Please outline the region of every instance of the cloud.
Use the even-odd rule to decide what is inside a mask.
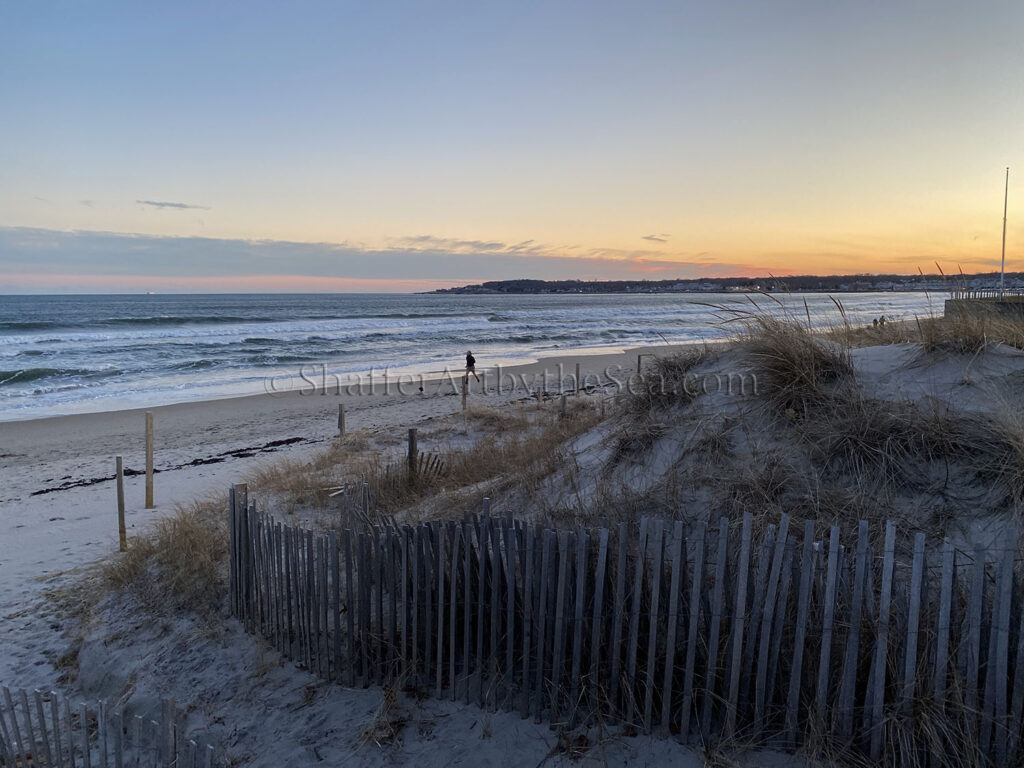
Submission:
[[[666,243],[671,235],[667,234],[651,234],[640,237],[641,239],[661,243]]]
[[[165,209],[188,210],[186,209],[205,210],[211,210],[208,206],[197,205],[178,202],[157,201],[147,200],[136,200],[137,204],[153,207],[161,210]]]
[[[427,235],[395,239],[380,248],[362,244],[160,236],[94,231],[65,231],[19,227],[0,227],[0,285],[8,290],[35,290],[17,276],[49,274],[55,286],[66,279],[93,289],[108,279],[112,289],[130,277],[149,278],[153,290],[163,290],[179,281],[205,280],[225,286],[232,279],[260,279],[266,290],[284,290],[301,277],[314,285],[321,278],[327,291],[342,280],[387,281],[418,281],[431,287],[526,277],[545,279],[610,279],[677,278],[764,274],[765,270],[745,264],[719,263],[705,257],[698,261],[683,254],[602,249],[564,251],[529,241],[510,243],[439,238]]]
[[[94,201],[90,199],[84,199],[79,201],[82,206],[90,208],[94,208]]]

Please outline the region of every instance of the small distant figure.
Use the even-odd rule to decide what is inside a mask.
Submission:
[[[475,363],[476,361],[470,350],[466,352],[466,369],[467,375],[472,374],[479,383],[480,379],[475,370]]]

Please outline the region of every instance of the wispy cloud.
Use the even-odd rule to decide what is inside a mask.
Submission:
[[[641,239],[661,243],[665,243],[669,240],[670,234],[651,234],[642,236]]]
[[[218,284],[233,277],[265,280],[268,287],[280,276],[280,291],[300,276],[315,284],[315,280],[398,280],[428,282],[433,286],[527,277],[550,279],[578,278],[583,279],[673,278],[763,274],[765,270],[737,262],[717,262],[704,255],[699,261],[683,253],[545,246],[528,240],[512,243],[436,237],[427,235],[391,239],[384,247],[353,243],[325,243],[160,236],[93,231],[66,231],[0,226],[0,289],[25,290],[17,275],[36,274],[43,259],[56,282],[62,274],[86,287],[129,275],[150,279],[157,290],[178,280],[207,279]],[[78,279],[92,274],[91,283]],[[127,262],[133,264],[129,273],[124,269]]]
[[[197,205],[178,202],[143,200],[135,200],[138,204],[159,209],[166,209],[187,210],[191,209],[198,210],[211,210],[208,206]]]
[[[80,204],[85,207],[92,208],[94,207],[94,201],[90,199],[84,199],[79,201]]]

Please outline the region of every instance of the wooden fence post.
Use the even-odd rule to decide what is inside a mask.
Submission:
[[[468,374],[465,374],[462,379],[461,406],[462,411],[465,411],[467,408],[468,386]]]
[[[417,445],[417,428],[410,428],[408,432],[408,469],[410,482],[415,483],[417,471],[418,450]]]
[[[120,552],[124,552],[127,548],[126,535],[125,510],[124,485],[123,459],[120,455],[116,457],[116,484],[118,519],[119,545]]]
[[[150,410],[145,413],[145,429],[146,433],[145,440],[145,508],[150,509],[154,508],[154,429],[153,414]]]
[[[339,436],[344,438],[345,434],[345,415],[344,404],[339,404],[338,409],[338,424]]]

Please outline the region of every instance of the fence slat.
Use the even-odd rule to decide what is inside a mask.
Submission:
[[[737,567],[738,571],[736,585],[734,617],[732,631],[732,656],[724,733],[728,739],[735,734],[739,695],[747,595],[747,583],[751,543],[752,514],[746,511],[743,518],[740,551]]]
[[[635,562],[632,600],[630,607],[629,632],[625,686],[625,707],[626,719],[633,724],[637,713],[636,700],[636,674],[638,655],[638,647],[642,594],[646,564],[648,529],[648,518],[642,518],[640,522],[640,531],[637,555]]]
[[[1009,674],[1008,665],[1010,617],[1013,583],[1014,559],[1016,544],[1014,540],[1011,546],[1006,548],[1001,559],[999,578],[996,588],[996,600],[993,606],[993,616],[990,633],[994,641],[990,643],[993,650],[986,667],[986,699],[984,712],[991,725],[986,725],[982,743],[983,753],[989,753],[989,733],[994,731],[995,747],[995,765],[1001,766],[1006,764],[1007,742],[1007,691]]]
[[[858,527],[858,538],[854,574],[853,593],[850,611],[849,623],[839,699],[839,736],[845,740],[853,737],[854,708],[856,673],[859,661],[861,621],[867,569],[869,564],[868,524],[866,520],[861,520]]]
[[[445,574],[448,563],[445,552],[445,528],[438,528],[436,564],[436,580],[438,593],[437,602],[437,620],[436,643],[437,648],[436,661],[436,682],[435,694],[437,698],[442,698],[444,686],[444,670],[445,642],[444,631],[446,622],[445,611]],[[454,615],[454,604],[451,611]]]
[[[501,626],[502,610],[501,612],[502,577],[500,535],[499,531],[500,519],[492,519],[489,528],[491,547],[490,570],[491,579],[490,604],[490,631],[489,670],[490,682],[488,688],[488,706],[490,711],[495,711],[497,704],[497,690],[499,678],[499,646],[502,635]]]
[[[473,597],[472,572],[473,544],[473,527],[467,519],[463,524],[463,547],[464,553],[463,572],[464,582],[463,615],[463,645],[464,649],[463,674],[465,682],[464,699],[465,704],[470,704],[472,672],[472,655]]]
[[[613,623],[611,643],[611,675],[609,699],[611,708],[614,712],[621,713],[623,709],[620,704],[619,692],[622,664],[622,644],[623,626],[625,615],[627,554],[628,550],[628,528],[626,523],[620,523],[618,527],[618,538],[615,591],[613,601]]]
[[[652,723],[655,682],[655,670],[657,659],[658,631],[660,614],[660,594],[663,575],[663,548],[664,521],[660,519],[655,522],[651,576],[649,584],[650,603],[648,627],[647,665],[646,671],[643,716],[643,724],[645,732],[650,733]]]
[[[550,683],[550,702],[552,717],[558,717],[561,713],[560,703],[564,670],[564,656],[566,637],[567,609],[568,598],[567,591],[567,571],[570,560],[573,534],[563,530],[559,536],[559,554],[558,577],[555,600],[555,615],[552,664]]]
[[[666,737],[670,732],[673,710],[672,706],[676,648],[679,624],[679,606],[681,586],[680,568],[685,565],[683,550],[686,545],[682,520],[676,520],[673,527],[671,543],[668,552],[671,569],[671,576],[668,587],[665,661],[662,688],[662,711],[660,733]],[[697,524],[703,530],[703,521]]]
[[[965,670],[964,674],[966,682],[965,701],[966,708],[965,717],[970,731],[974,732],[977,725],[979,667],[981,648],[981,634],[985,576],[985,563],[984,552],[980,547],[975,549],[971,573],[970,592],[968,600],[967,614],[964,627],[966,636],[963,646],[965,650]]]
[[[65,729],[69,753],[69,764],[72,768],[76,767],[74,731],[70,703],[66,697],[63,701],[63,706]],[[140,717],[135,718],[141,722]],[[136,744],[139,743],[137,739]]]
[[[901,687],[902,693],[901,708],[905,717],[910,715],[917,679],[918,638],[925,564],[925,534],[918,531],[915,535],[911,579],[909,587],[909,603],[905,652],[905,660]]]
[[[547,606],[549,585],[551,580],[552,560],[552,547],[556,532],[546,529],[543,533],[543,549],[542,568],[540,576],[538,603],[538,638],[536,656],[536,682],[534,691],[535,697],[534,710],[535,722],[539,723],[542,718],[543,707],[546,642]]]
[[[477,618],[477,675],[479,704],[482,708],[485,704],[485,686],[486,668],[485,645],[486,595],[489,536],[487,530],[490,520],[485,516],[477,526],[478,558]],[[485,500],[485,510],[490,500]]]
[[[387,662],[386,679],[396,679],[399,669],[398,628],[400,561],[396,551],[398,543],[398,534],[392,522],[388,522],[384,530],[384,545],[386,570],[387,610],[387,627],[386,656]]]
[[[454,522],[451,529],[452,535],[452,554],[450,564],[450,577],[449,586],[450,590],[449,643],[449,678],[450,698],[453,702],[457,697],[457,648],[458,626],[458,574],[461,564],[462,526]]]
[[[521,715],[524,719],[529,716],[530,702],[531,643],[533,631],[534,615],[534,582],[536,529],[528,526],[525,533],[526,552],[524,576],[524,611],[523,622]]]
[[[746,636],[744,644],[743,669],[739,699],[741,705],[747,707],[754,701],[751,692],[755,675],[754,663],[756,658],[763,614],[765,594],[767,586],[768,572],[776,539],[777,526],[773,523],[767,526],[762,541],[753,583],[752,599],[748,601],[748,620],[746,624]]]
[[[798,722],[801,690],[803,678],[803,661],[808,619],[810,612],[815,559],[814,552],[814,522],[809,520],[805,522],[801,562],[801,576],[797,604],[797,615],[794,639],[793,653],[787,697],[784,741],[786,745],[795,744]]]
[[[718,525],[718,543],[715,565],[715,582],[712,600],[705,680],[705,691],[703,696],[702,711],[699,721],[701,738],[706,742],[710,736],[710,729],[716,697],[715,693],[718,679],[718,672],[721,655],[719,645],[724,609],[726,571],[728,562],[729,520],[725,517],[720,517]],[[684,722],[681,734],[685,743],[689,743],[688,725]]]
[[[1016,759],[1021,740],[1021,730],[1024,719],[1024,612],[1018,604],[1019,619],[1015,657],[1015,667],[1007,751],[1009,760]]]
[[[790,518],[784,514],[780,522],[774,549],[763,606],[758,653],[755,689],[754,722],[755,734],[759,734],[764,725],[764,710],[767,693],[767,671],[775,610],[778,597],[779,585],[788,537]]]
[[[609,532],[607,528],[601,528],[598,534],[598,547],[597,562],[594,578],[594,596],[591,629],[591,639],[590,650],[591,656],[590,675],[590,693],[591,707],[596,711],[601,709],[601,703],[599,699],[602,691],[600,682],[601,662],[603,609],[607,563]]]
[[[832,639],[834,629],[836,593],[838,577],[838,563],[840,556],[840,532],[838,526],[833,525],[830,531],[829,550],[825,590],[823,598],[822,630],[815,701],[814,726],[816,732],[821,732],[824,724],[831,661]]]
[[[951,625],[952,593],[954,569],[954,549],[948,536],[943,542],[939,603],[936,621],[936,653],[934,683],[934,700],[937,706],[943,707],[945,698]]]
[[[580,679],[582,672],[584,628],[584,609],[585,611],[589,537],[585,529],[581,527],[576,535],[576,569],[573,626],[572,659],[570,677],[570,695],[569,704],[571,716],[570,724],[574,727],[578,720],[578,714],[581,707],[580,696]]]
[[[82,748],[83,761],[85,768],[91,768],[91,754],[88,725],[88,712],[86,703],[81,703],[79,713],[79,726],[81,733]],[[162,760],[164,755],[160,755]]]
[[[767,704],[772,705],[776,690],[777,674],[786,625],[789,620],[789,602],[793,579],[793,564],[795,553],[795,535],[788,535],[785,546],[775,611],[768,662],[767,679]],[[766,710],[766,717],[772,713]]]
[[[506,694],[504,698],[504,709],[511,711],[515,709],[514,692],[515,671],[514,660],[516,644],[516,602],[518,544],[516,528],[511,523],[505,527],[505,573],[506,595],[505,642],[506,656],[502,676],[506,689]]]
[[[22,737],[21,729],[18,722],[17,714],[12,697],[6,685],[3,689],[4,699],[8,714],[10,718],[14,741],[17,746],[17,750],[20,754],[20,758],[23,764],[27,765],[30,758],[25,742]]]
[[[0,757],[3,757],[6,762],[13,766],[17,760],[17,756],[14,751],[14,747],[16,740],[13,734],[13,728],[9,728],[7,722],[8,717],[5,713],[5,706],[3,701],[0,701]]]
[[[880,760],[883,737],[883,720],[884,692],[886,683],[888,634],[890,626],[890,614],[894,568],[895,544],[895,526],[890,520],[886,526],[880,594],[878,608],[878,634],[873,663],[874,671],[870,739],[870,754],[872,760]]]
[[[690,725],[697,658],[698,631],[700,620],[701,597],[703,592],[703,577],[706,524],[701,520],[696,526],[692,537],[694,542],[693,571],[686,608],[687,618],[687,628],[682,699],[680,713],[680,733],[685,743]],[[682,539],[683,531],[681,522],[677,522],[673,537],[679,539],[673,552],[672,578],[670,614],[670,647],[666,656],[667,660],[665,678],[666,703],[663,723],[664,731],[668,732],[670,713],[672,678],[679,595],[681,576],[680,569],[686,565],[682,554],[686,544]],[[709,658],[713,655],[709,645]]]
[[[422,680],[424,686],[428,686],[434,670],[435,660],[435,650],[434,646],[435,632],[434,624],[435,614],[433,593],[435,581],[434,566],[436,562],[435,549],[435,542],[437,531],[437,522],[432,523],[422,526],[423,534],[420,539],[422,548],[421,556],[423,601],[424,607],[423,635],[424,639],[424,651],[422,661]]]

